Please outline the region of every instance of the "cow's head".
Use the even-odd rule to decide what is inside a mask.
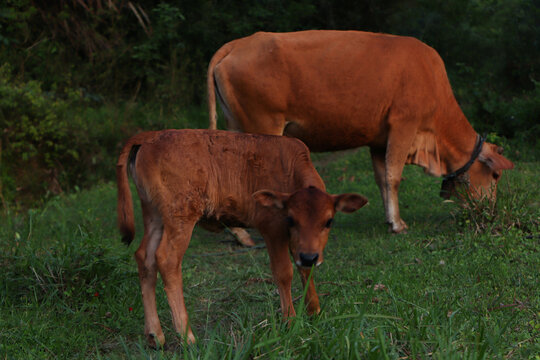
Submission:
[[[488,143],[484,143],[481,151],[478,157],[471,166],[469,170],[454,180],[443,182],[443,186],[441,194],[444,198],[449,198],[452,194],[462,199],[464,194],[473,199],[481,199],[486,197],[491,201],[495,202],[496,196],[497,184],[501,177],[503,170],[512,169],[515,165],[502,155],[503,149],[496,145]]]
[[[289,248],[296,264],[303,267],[310,267],[314,265],[320,265],[323,261],[323,251],[328,240],[329,233],[336,212],[352,213],[367,204],[368,200],[361,195],[351,194],[331,195],[315,187],[309,187],[298,190],[293,193],[284,193],[268,190],[260,190],[253,194],[254,199],[263,206],[279,208],[282,217],[281,226],[286,227],[290,237]]]

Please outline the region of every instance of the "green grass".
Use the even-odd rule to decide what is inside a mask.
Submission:
[[[184,284],[187,307],[198,344],[189,348],[175,335],[167,302],[160,282],[158,288],[158,310],[168,343],[165,349],[154,350],[146,346],[143,334],[143,311],[135,263],[132,256],[142,233],[138,214],[137,240],[128,248],[121,244],[115,223],[116,190],[114,184],[104,184],[92,189],[52,199],[44,206],[21,215],[6,214],[0,221],[0,359],[83,358],[110,359],[144,358],[161,359],[292,359],[417,359],[479,359],[490,358],[539,359],[540,349],[540,253],[538,163],[517,162],[515,170],[506,173],[501,182],[496,216],[479,232],[455,203],[442,203],[438,195],[441,180],[423,175],[420,168],[406,167],[400,193],[401,213],[411,230],[406,235],[390,235],[384,222],[383,207],[373,178],[367,150],[361,150],[337,154],[318,154],[313,158],[331,193],[358,192],[371,199],[368,206],[351,215],[339,214],[325,251],[325,262],[314,274],[321,300],[322,314],[311,318],[302,313],[301,298],[296,303],[298,315],[289,328],[281,320],[277,290],[272,283],[267,253],[264,249],[246,250],[237,246],[229,234],[215,234],[196,229],[184,261]],[[293,298],[302,296],[299,277],[294,275]]]

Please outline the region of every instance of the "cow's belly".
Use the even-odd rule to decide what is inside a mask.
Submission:
[[[284,135],[300,138],[312,151],[331,151],[355,148],[363,146],[374,146],[386,144],[387,136],[386,120],[392,102],[384,96],[384,91],[377,89],[368,91],[364,89],[357,89],[353,92],[345,90],[353,88],[353,84],[335,84],[329,83],[316,87],[317,90],[304,87],[300,88],[292,95],[284,112],[286,124]]]
[[[300,120],[288,121],[284,129],[284,135],[297,138],[303,141],[309,148],[312,151],[318,152],[323,151],[334,151],[355,148],[363,146],[385,146],[387,138],[387,133],[385,128],[378,122],[367,123],[361,119],[345,119],[336,117],[331,120]]]

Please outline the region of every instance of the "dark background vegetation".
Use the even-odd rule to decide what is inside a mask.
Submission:
[[[227,41],[259,31],[290,31],[308,29],[352,29],[414,36],[435,48],[445,61],[454,92],[469,119],[478,131],[491,133],[490,139],[506,145],[508,156],[513,159],[538,158],[540,127],[540,31],[538,25],[540,7],[537,0],[366,0],[354,2],[335,0],[259,0],[135,1],[101,0],[6,0],[0,6],[0,193],[3,208],[19,209],[58,193],[70,191],[113,178],[115,158],[123,141],[136,131],[169,127],[206,127],[206,67],[213,53]]]

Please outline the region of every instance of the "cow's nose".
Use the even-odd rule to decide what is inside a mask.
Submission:
[[[299,255],[301,266],[306,267],[310,267],[316,264],[317,261],[319,257],[319,253],[299,253]]]

